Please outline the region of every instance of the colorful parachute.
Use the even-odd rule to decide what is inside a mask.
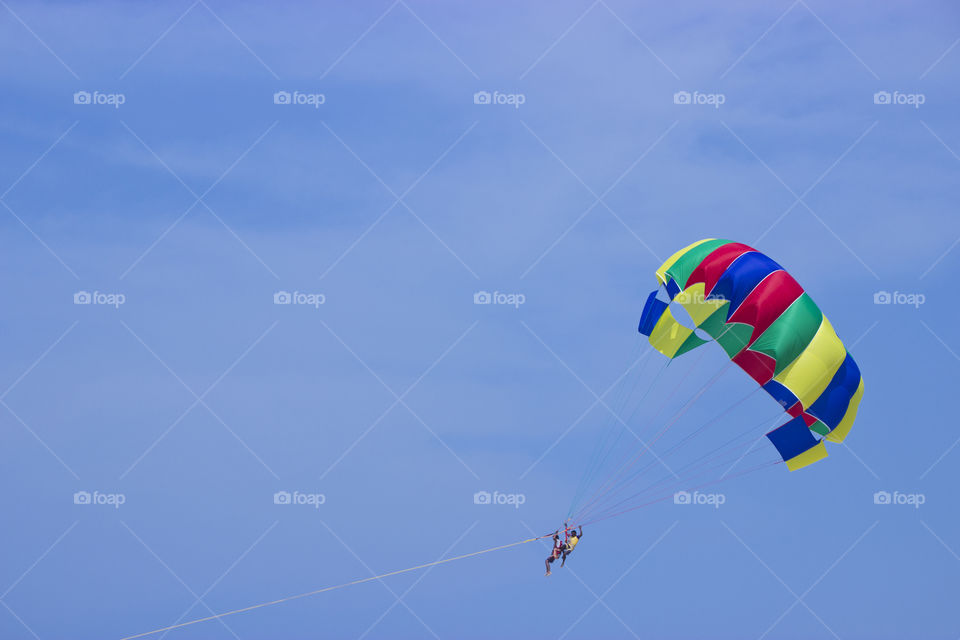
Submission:
[[[679,304],[689,315],[697,329],[714,340],[725,350],[728,356],[778,402],[793,419],[766,434],[792,472],[828,456],[822,439],[842,443],[854,422],[864,387],[860,371],[824,314],[802,288],[778,263],[747,245],[720,239],[703,239],[675,253],[655,272],[661,288],[649,294],[638,329],[656,350],[672,359],[709,341],[698,336],[696,330],[677,322],[669,303]]]

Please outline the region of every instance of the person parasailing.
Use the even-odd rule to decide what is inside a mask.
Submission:
[[[561,557],[565,548],[565,542],[560,539],[559,530],[556,530],[552,536],[553,544],[552,550],[550,556],[546,559],[545,564],[546,571],[545,576],[549,576],[552,574],[550,565],[557,559]]]
[[[566,539],[562,553],[561,568],[563,567],[567,558],[574,550],[583,535],[582,530],[582,526],[580,526],[579,531],[575,528],[567,529],[565,532],[565,537]]]

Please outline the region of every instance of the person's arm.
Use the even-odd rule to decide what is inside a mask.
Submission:
[[[579,533],[578,538],[582,538],[583,537],[582,526],[580,526],[579,529]]]

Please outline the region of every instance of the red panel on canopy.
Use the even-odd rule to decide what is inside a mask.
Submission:
[[[765,354],[745,349],[731,359],[754,379],[758,384],[762,385],[768,382],[773,377],[776,364],[775,360]]]
[[[693,271],[687,281],[687,286],[700,282],[705,282],[705,295],[709,295],[719,279],[734,260],[745,253],[756,250],[742,243],[730,243],[719,247],[709,254],[701,262]]]
[[[750,345],[805,291],[786,271],[780,270],[772,273],[762,280],[737,309],[727,322],[740,322],[754,327],[750,341]]]

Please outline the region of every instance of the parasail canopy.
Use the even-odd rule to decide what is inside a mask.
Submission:
[[[792,276],[771,258],[744,244],[720,239],[704,239],[673,254],[655,273],[661,287],[648,296],[638,329],[656,350],[672,359],[712,340],[719,344],[726,354],[784,408],[791,419],[767,434],[791,472],[828,456],[823,441],[842,442],[853,424],[864,388],[860,370],[824,314]],[[673,312],[672,304],[678,305],[691,317],[693,328],[680,323]]]

